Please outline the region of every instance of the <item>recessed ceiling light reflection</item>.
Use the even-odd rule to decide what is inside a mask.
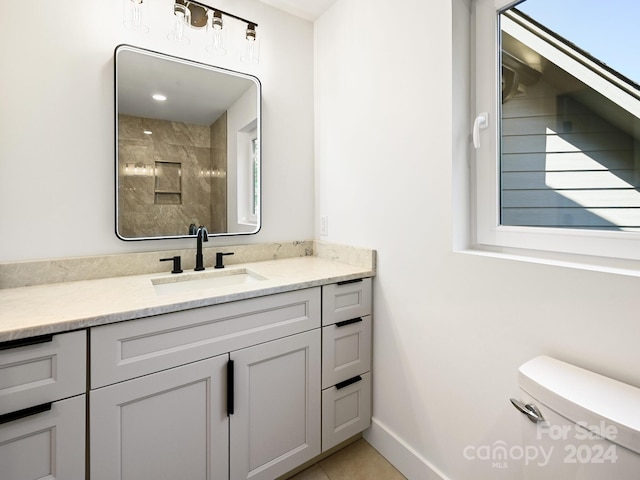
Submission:
[[[164,95],[160,94],[156,94],[152,95],[152,98],[157,101],[164,101],[168,98]]]
[[[149,130],[145,130],[142,132],[146,135],[152,135],[153,132]]]

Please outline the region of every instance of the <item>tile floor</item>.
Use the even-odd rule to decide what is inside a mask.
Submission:
[[[367,442],[362,438],[290,478],[289,480],[406,480],[406,477],[401,474],[381,455]]]

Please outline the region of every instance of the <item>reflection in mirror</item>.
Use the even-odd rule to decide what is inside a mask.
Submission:
[[[197,226],[206,225],[210,235],[256,234],[260,227],[260,83],[252,76],[133,47],[122,45],[115,50],[116,174],[116,233],[122,240],[136,240],[193,236]]]

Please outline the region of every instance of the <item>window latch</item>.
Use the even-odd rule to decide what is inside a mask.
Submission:
[[[480,129],[485,129],[489,127],[489,115],[487,112],[483,112],[476,117],[474,122],[472,135],[473,137],[473,144],[475,149],[480,148]]]

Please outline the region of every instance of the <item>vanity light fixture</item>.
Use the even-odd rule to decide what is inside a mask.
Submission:
[[[220,56],[227,54],[226,36],[227,26],[224,16],[246,24],[244,53],[241,57],[242,62],[254,64],[259,63],[259,36],[257,32],[257,23],[194,0],[174,0],[172,11],[173,18],[171,30],[166,37],[170,40],[185,45],[190,44],[189,28],[195,30],[205,30],[206,39],[204,48],[211,54]],[[150,29],[144,23],[144,12],[145,0],[122,0],[124,7],[124,24],[126,28],[147,33]]]
[[[168,39],[178,43],[189,44],[190,40],[185,31],[187,26],[191,24],[191,11],[185,3],[179,2],[174,3],[173,12],[174,17],[173,22],[173,29],[167,36]]]
[[[180,6],[185,7],[190,12],[182,17],[183,25],[189,26],[196,29],[201,29],[206,25],[208,39],[207,40],[206,50],[216,55],[226,55],[226,30],[223,19],[223,15],[247,24],[245,37],[247,41],[244,54],[241,58],[242,61],[255,64],[259,62],[259,40],[256,29],[258,25],[254,22],[205,4],[195,0],[175,0],[174,11]]]
[[[256,25],[252,23],[248,23],[245,36],[246,40],[245,47],[245,53],[241,60],[246,63],[257,64],[259,61],[259,44],[256,31]]]
[[[222,169],[215,169],[211,170],[207,169],[208,170],[200,170],[200,175],[201,177],[210,178],[222,178],[226,177],[226,171]]]
[[[209,10],[209,21],[207,27],[207,36],[208,36],[206,48],[207,51],[215,55],[226,55],[226,50],[225,46],[226,42],[226,31],[222,17],[222,13],[217,10]]]
[[[152,164],[145,164],[141,162],[135,163],[126,163],[124,170],[124,175],[133,176],[153,176],[155,172],[153,171],[155,170]]]
[[[154,100],[159,101],[166,101],[167,99],[167,97],[165,95],[161,94],[153,94],[152,97]]]
[[[123,0],[123,23],[125,28],[139,32],[145,33],[149,33],[149,28],[144,22],[144,5],[143,0]]]

